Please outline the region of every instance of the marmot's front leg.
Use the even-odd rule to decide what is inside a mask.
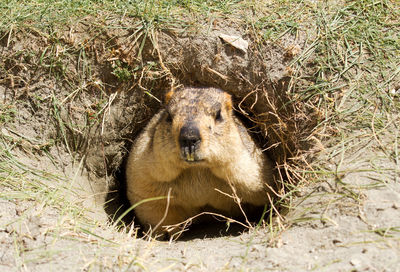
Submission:
[[[191,216],[180,206],[169,203],[167,198],[162,200],[155,200],[140,204],[135,210],[136,215],[140,220],[146,231],[150,230],[152,236],[162,235],[167,233],[171,235],[182,230],[178,227],[168,230],[164,227],[175,225],[181,223]]]

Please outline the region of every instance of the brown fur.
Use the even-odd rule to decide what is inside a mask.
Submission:
[[[157,233],[163,232],[165,226],[179,223],[203,211],[204,207],[211,207],[228,216],[237,216],[241,214],[238,204],[230,197],[220,192],[232,195],[234,189],[241,202],[256,205],[265,205],[268,201],[266,184],[272,184],[272,167],[270,161],[255,144],[240,121],[233,115],[231,95],[216,88],[186,88],[169,94],[166,96],[167,107],[155,115],[134,143],[128,159],[126,175],[127,181],[127,196],[132,205],[142,200],[155,197],[166,196],[171,192],[168,211],[164,220],[160,223],[165,215],[167,204],[167,199],[151,201],[138,205],[135,209],[136,216],[142,224],[154,228],[159,225]],[[184,127],[189,128],[189,137],[194,133],[190,129],[198,129],[202,141],[189,144],[186,150],[181,146],[187,146],[179,140],[186,135],[183,131]]]

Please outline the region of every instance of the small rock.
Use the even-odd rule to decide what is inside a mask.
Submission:
[[[362,264],[360,260],[356,258],[354,258],[350,260],[350,264],[356,268],[357,269],[359,269],[360,268]]]
[[[393,96],[400,96],[400,88],[397,89],[393,88],[395,89],[392,89],[388,92]]]
[[[281,248],[283,246],[283,242],[282,239],[278,239],[277,244],[276,242],[276,247],[279,248]]]
[[[244,52],[245,53],[247,53],[248,48],[249,44],[248,42],[239,36],[229,35],[224,34],[220,34],[219,37],[224,41],[228,43],[232,46]]]

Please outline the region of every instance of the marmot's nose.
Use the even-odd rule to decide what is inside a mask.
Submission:
[[[198,128],[195,124],[191,123],[188,123],[181,128],[180,133],[179,140],[181,147],[186,146],[190,146],[195,144],[201,141],[200,132]]]
[[[187,123],[181,128],[179,138],[179,142],[181,150],[182,157],[186,160],[189,161],[193,161],[197,160],[196,152],[199,147],[201,140],[200,132],[198,128],[195,124],[191,123]]]

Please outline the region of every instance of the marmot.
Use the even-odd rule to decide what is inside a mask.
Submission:
[[[165,233],[165,226],[181,223],[189,218],[198,214],[208,207],[227,216],[239,216],[241,212],[240,208],[231,196],[233,194],[240,199],[240,203],[246,203],[257,206],[262,206],[267,203],[269,190],[267,184],[272,184],[272,163],[255,143],[240,120],[234,116],[231,96],[224,91],[214,88],[184,88],[165,95],[165,107],[153,117],[135,141],[129,155],[126,167],[127,196],[132,206],[140,201],[170,194],[169,199],[153,200],[143,202],[134,209],[137,218],[143,226],[151,227],[156,234]]]

